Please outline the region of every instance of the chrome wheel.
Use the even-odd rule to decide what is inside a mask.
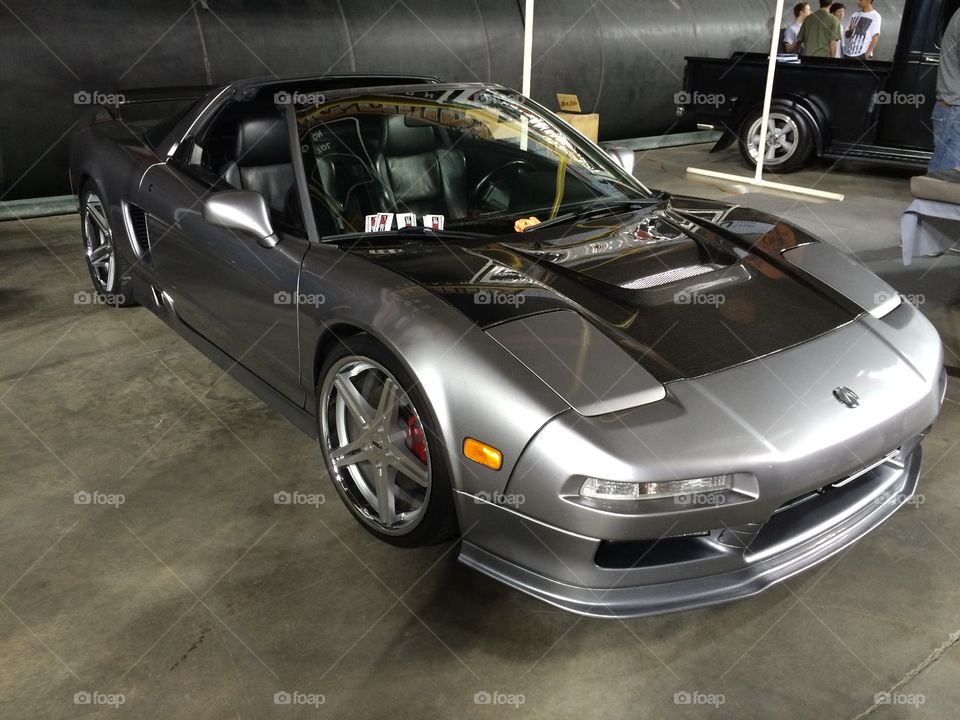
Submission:
[[[98,290],[105,292],[112,292],[114,288],[116,264],[112,241],[112,235],[102,200],[92,191],[87,195],[83,210],[83,237],[85,254]]]
[[[398,535],[408,532],[420,522],[430,498],[432,473],[428,446],[420,415],[395,377],[384,367],[372,359],[351,354],[330,366],[322,382],[319,405],[321,438],[328,461],[328,469],[338,489],[361,520],[381,532]]]
[[[781,165],[789,161],[796,153],[800,145],[800,136],[801,130],[796,121],[788,115],[781,113],[771,113],[769,117],[766,147],[764,161],[773,166]],[[762,117],[758,117],[750,127],[747,134],[747,140],[748,152],[755,163],[759,154],[760,130]]]

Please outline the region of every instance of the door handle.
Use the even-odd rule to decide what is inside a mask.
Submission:
[[[923,53],[921,57],[921,64],[928,65],[940,65],[940,53]]]

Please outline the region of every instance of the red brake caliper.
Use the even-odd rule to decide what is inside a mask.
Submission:
[[[422,428],[416,417],[411,414],[407,419],[406,447],[426,465],[427,463],[427,450]]]

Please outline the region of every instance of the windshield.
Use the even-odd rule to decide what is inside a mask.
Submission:
[[[314,214],[321,235],[403,229],[410,226],[491,234],[512,233],[589,208],[616,205],[649,198],[649,192],[611,160],[603,150],[575,135],[566,124],[521,96],[506,89],[475,86],[433,87],[408,91],[359,95],[328,100],[322,97],[293,98],[309,101],[296,106],[296,117]]]

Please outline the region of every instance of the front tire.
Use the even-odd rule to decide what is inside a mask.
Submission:
[[[802,168],[810,158],[814,148],[814,130],[805,117],[793,108],[782,104],[775,104],[771,109],[769,120],[764,165],[765,169],[775,173],[788,173]],[[759,152],[760,127],[762,119],[762,110],[756,110],[748,115],[741,125],[738,137],[741,154],[745,162],[751,167],[755,167]]]
[[[119,237],[115,236],[109,220],[109,211],[102,192],[95,182],[87,181],[81,190],[79,206],[84,255],[95,293],[102,298],[106,304],[118,307],[126,307],[138,304],[133,296],[131,280],[128,273],[130,269],[118,248]]]
[[[411,376],[383,345],[366,335],[358,335],[339,343],[327,358],[319,375],[317,417],[320,444],[327,470],[344,504],[365,529],[385,542],[402,547],[415,547],[443,542],[456,536],[457,526],[445,449],[431,406]]]

